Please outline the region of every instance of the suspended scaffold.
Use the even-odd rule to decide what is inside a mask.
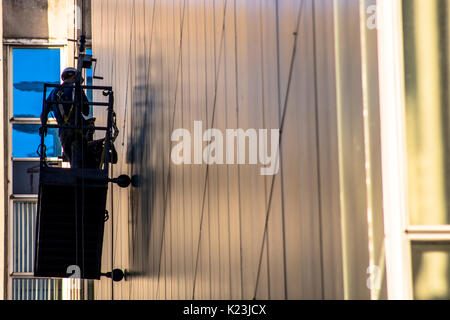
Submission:
[[[102,248],[105,222],[109,216],[106,207],[108,186],[111,181],[122,187],[129,187],[130,179],[126,174],[112,180],[109,176],[110,166],[118,162],[113,143],[119,132],[115,124],[114,97],[112,87],[102,86],[82,85],[82,72],[84,68],[91,68],[95,59],[84,52],[85,39],[83,35],[79,42],[77,78],[73,84],[64,85],[44,84],[44,107],[53,104],[70,105],[74,117],[72,123],[63,125],[43,123],[41,128],[39,193],[38,199],[34,272],[34,277],[57,278],[78,277],[84,279],[98,279],[102,276],[108,276],[119,282],[125,274],[119,269],[102,273],[101,266]],[[63,166],[64,158],[54,159],[46,157],[45,133],[48,128],[71,130],[76,137],[72,142],[70,166]],[[85,105],[107,108],[107,126],[96,126],[93,121],[86,120],[81,113]],[[74,92],[73,98],[65,101],[48,99],[48,91],[53,89],[71,87]],[[84,90],[101,91],[106,102],[97,102],[86,100]],[[92,140],[94,130],[98,133],[104,132],[106,136],[97,140]]]

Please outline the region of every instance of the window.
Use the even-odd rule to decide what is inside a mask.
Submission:
[[[44,299],[43,300],[61,299],[63,294],[63,281],[56,279],[33,279],[34,250],[39,176],[39,162],[38,147],[40,143],[39,130],[43,99],[43,83],[60,83],[61,61],[61,48],[10,48],[10,79],[12,83],[9,96],[10,147],[11,170],[10,175],[12,186],[10,190],[11,226],[10,262],[11,294],[11,299],[30,300]],[[46,154],[51,157],[61,157],[61,146],[59,141],[57,129],[50,129],[45,139],[47,147]]]
[[[10,168],[9,179],[12,183],[9,190],[10,202],[10,228],[11,232],[10,253],[9,257],[10,261],[10,298],[16,300],[76,300],[81,299],[86,286],[88,299],[92,298],[93,281],[82,281],[78,279],[37,279],[33,277],[35,236],[39,179],[39,153],[40,140],[39,131],[43,100],[43,83],[59,84],[64,58],[64,48],[34,47],[30,48],[18,47],[9,47],[9,92],[8,96],[9,104],[9,148]],[[46,150],[46,155],[54,161],[61,161],[62,149],[58,134],[58,129],[49,129],[45,138]],[[87,69],[84,75],[87,85],[92,85],[92,69]],[[51,111],[49,117],[48,124],[57,124]],[[87,97],[92,99],[92,90],[86,90]],[[88,49],[86,54],[91,54],[92,50]]]
[[[42,110],[42,103],[43,83],[49,83],[60,84],[60,49],[32,49],[14,48],[13,51],[13,116],[16,118],[39,118]]]
[[[13,193],[18,190],[21,195],[28,189],[22,186],[28,185],[32,179],[39,180],[38,173],[29,168],[37,166],[39,162],[38,147],[40,143],[39,129],[40,125],[40,115],[42,110],[43,94],[43,83],[47,82],[54,83],[59,83],[60,73],[61,50],[57,48],[35,48],[31,49],[27,48],[12,48],[12,109],[10,113],[12,132],[12,147],[13,175],[12,179],[13,185]],[[61,155],[61,146],[59,141],[57,129],[50,129],[45,140],[47,147],[47,154],[53,157],[57,157]],[[28,194],[37,194],[37,190],[28,190],[33,192]]]
[[[417,299],[450,299],[450,133],[449,68],[450,64],[449,49],[450,21],[448,0],[412,0],[403,2],[405,89],[405,111],[408,194],[408,222],[407,231],[411,254],[412,281],[413,297]]]

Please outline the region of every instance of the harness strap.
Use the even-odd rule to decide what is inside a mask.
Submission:
[[[71,106],[68,114],[65,114],[65,112],[63,104],[59,103],[58,105],[59,111],[63,119],[63,124],[67,124],[72,116],[73,114],[73,103]],[[59,101],[62,100],[63,94],[64,96],[63,88],[60,88],[56,95]]]

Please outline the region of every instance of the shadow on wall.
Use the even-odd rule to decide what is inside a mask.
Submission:
[[[163,201],[157,201],[157,197],[161,200],[162,194],[157,194],[157,184],[162,183],[164,179],[163,162],[165,158],[163,154],[163,139],[162,132],[157,132],[161,127],[160,122],[163,118],[163,109],[155,103],[155,97],[159,89],[151,83],[149,73],[149,60],[142,56],[137,61],[135,82],[132,92],[133,101],[130,116],[131,127],[127,152],[127,161],[130,166],[133,185],[130,194],[129,230],[130,238],[129,246],[130,258],[130,274],[139,277],[143,277],[158,274],[159,262],[157,253],[161,247],[163,223],[162,217],[157,215],[164,212]]]

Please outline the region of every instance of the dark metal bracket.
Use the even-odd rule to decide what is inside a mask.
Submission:
[[[124,174],[116,178],[110,178],[109,177],[108,182],[116,183],[119,187],[123,188],[127,188],[131,183],[131,179],[128,175],[124,175]]]
[[[127,273],[125,268],[124,272],[120,269],[115,269],[111,272],[101,273],[101,276],[104,276],[111,279],[116,282],[118,282],[124,279],[126,280]]]

